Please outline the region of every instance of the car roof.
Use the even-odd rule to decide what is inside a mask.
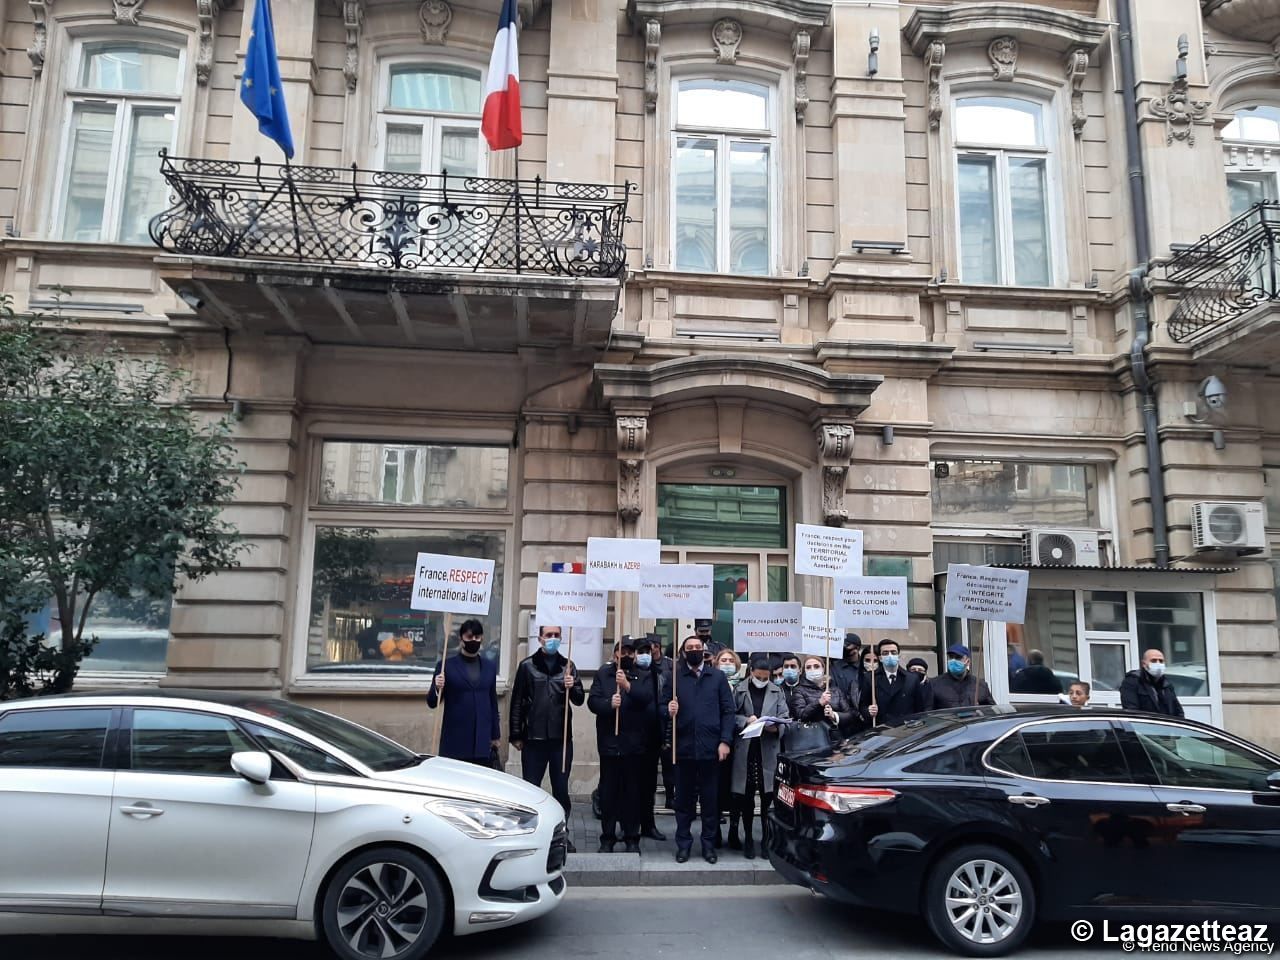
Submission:
[[[125,702],[139,700],[174,700],[193,701],[234,707],[273,702],[287,702],[278,697],[251,692],[181,688],[135,687],[77,691],[69,693],[5,702],[2,707],[26,706],[33,707],[45,705],[73,705],[78,701],[90,700],[97,701]]]

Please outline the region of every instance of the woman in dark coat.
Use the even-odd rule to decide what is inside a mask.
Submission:
[[[803,676],[795,692],[794,701],[797,716],[794,718],[804,722],[825,722],[831,725],[833,734],[848,735],[858,727],[859,719],[857,707],[836,683],[826,684],[824,660],[815,656],[807,656],[803,663]]]
[[[497,693],[497,664],[480,653],[483,642],[483,628],[478,620],[468,619],[460,628],[459,652],[438,665],[427,699],[428,708],[436,709],[443,698],[444,704],[439,755],[484,766],[492,766],[501,735]]]
[[[740,815],[743,828],[742,848],[746,859],[755,859],[753,821],[756,798],[759,794],[763,842],[767,842],[767,820],[774,793],[774,778],[779,753],[780,729],[775,725],[767,726],[759,737],[743,740],[740,735],[747,725],[759,718],[769,716],[784,719],[791,717],[786,698],[782,691],[771,679],[771,664],[768,655],[756,654],[751,657],[749,674],[735,689],[735,731],[739,736],[735,741],[732,762],[731,788],[735,807]]]

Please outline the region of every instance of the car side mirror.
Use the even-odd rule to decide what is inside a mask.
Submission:
[[[1280,791],[1280,770],[1277,770],[1268,775],[1267,779],[1267,783],[1270,789],[1274,791]]]
[[[270,779],[272,767],[272,759],[268,753],[255,751],[235,752],[231,758],[231,768],[242,777],[252,783],[261,785],[267,783]]]

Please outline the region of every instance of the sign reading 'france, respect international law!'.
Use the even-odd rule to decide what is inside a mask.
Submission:
[[[656,539],[606,538],[588,538],[586,568],[587,586],[593,590],[612,590],[635,592],[640,591],[640,568],[645,565],[656,565],[660,563],[660,541]]]
[[[607,593],[588,589],[585,575],[539,572],[538,576],[535,614],[538,623],[566,628],[577,627],[604,627],[607,622]]]
[[[795,524],[796,557],[794,571],[798,574],[830,577],[859,576],[863,574],[863,540],[862,531],[817,525]]]
[[[881,630],[905,630],[909,627],[908,586],[906,577],[858,577],[834,578],[835,598],[834,611],[835,623],[842,627],[859,627]]]
[[[417,553],[410,607],[415,610],[476,615],[489,615],[490,601],[495,563],[493,559],[482,559],[423,553]]]
[[[734,650],[740,654],[749,653],[766,653],[792,651],[799,647],[802,639],[803,605],[797,602],[738,602],[733,605],[734,621]]]
[[[1024,620],[1029,573],[1024,570],[1010,570],[981,566],[948,564],[944,616],[951,617],[1022,624]]]
[[[640,574],[639,617],[644,618],[675,618],[691,619],[712,617],[714,610],[714,600],[712,587],[713,567],[709,564],[654,564],[641,566]]]
[[[801,646],[798,652],[804,656],[833,657],[839,660],[843,655],[843,630],[835,626],[827,626],[834,623],[831,612],[822,608],[803,607]]]

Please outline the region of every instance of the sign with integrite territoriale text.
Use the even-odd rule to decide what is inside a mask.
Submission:
[[[795,524],[795,540],[796,556],[794,569],[797,574],[831,577],[861,576],[863,572],[863,537],[861,531],[820,525]]]
[[[833,625],[835,621],[830,611],[822,608],[803,607],[802,635],[799,653],[804,656],[832,657],[839,659],[843,657],[843,630]]]
[[[419,553],[416,559],[410,607],[415,610],[476,615],[489,615],[490,601],[495,564],[494,560]]]
[[[711,564],[655,564],[642,566],[640,572],[639,617],[652,619],[670,618],[685,619],[708,618],[713,615],[714,603],[712,586],[713,568]]]
[[[1029,573],[1024,570],[1010,570],[981,566],[948,564],[944,616],[1020,624],[1024,622]]]
[[[908,628],[908,583],[905,577],[849,577],[834,579],[834,622],[841,627],[860,627],[883,630],[904,630]]]
[[[734,621],[734,650],[739,653],[767,653],[793,651],[800,646],[802,636],[803,604],[796,602],[738,602],[733,605]]]
[[[566,628],[575,627],[605,627],[607,620],[607,593],[600,591],[591,590],[587,587],[585,574],[572,574],[539,572],[537,580],[537,593],[535,613],[538,623]]]
[[[589,588],[595,590],[612,590],[635,592],[640,590],[640,568],[645,565],[656,565],[660,563],[660,541],[656,539],[604,538],[591,537],[587,542],[587,558],[585,571]]]

